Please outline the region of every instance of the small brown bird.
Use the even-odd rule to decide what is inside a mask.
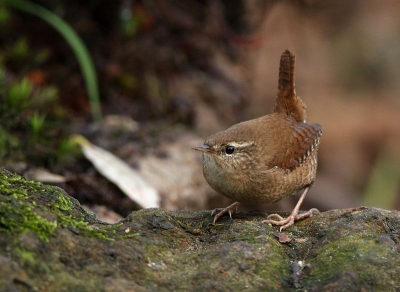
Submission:
[[[286,229],[297,220],[311,216],[318,209],[313,209],[299,215],[299,208],[316,177],[317,165],[317,153],[319,142],[322,132],[322,127],[318,124],[306,124],[306,107],[302,100],[296,95],[294,78],[295,56],[287,49],[281,56],[280,65],[278,95],[273,113],[259,118],[236,124],[207,138],[203,146],[193,147],[193,149],[203,152],[203,172],[206,180],[215,191],[236,201],[228,207],[214,210],[212,214],[217,213],[214,219],[214,224],[222,215],[236,213],[238,204],[259,204],[275,202],[302,189],[301,197],[292,212],[287,218],[283,218],[277,214],[272,214],[263,222],[281,226],[280,230]]]

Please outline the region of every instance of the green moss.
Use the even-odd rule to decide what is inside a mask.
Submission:
[[[18,246],[11,250],[9,255],[17,262],[22,266],[24,266],[26,273],[38,273],[46,277],[52,277],[52,272],[51,274],[52,269],[47,262],[42,259],[40,255],[38,255],[37,251],[33,250],[29,250],[29,247],[23,247],[23,244],[18,244]]]
[[[22,262],[22,263],[26,264],[26,263],[31,265],[35,265],[36,263],[36,259],[35,261],[36,256],[34,253],[25,249],[22,249],[18,248],[15,250]]]
[[[112,241],[115,240],[111,236],[115,234],[115,230],[114,230],[108,226],[96,230],[94,227],[90,226],[88,222],[84,221],[83,218],[75,217],[71,215],[59,215],[58,218],[61,223],[61,227],[68,228],[75,233],[83,236],[90,237],[94,237]]]
[[[73,204],[70,199],[65,196],[58,196],[57,199],[57,205],[60,210],[66,211],[70,211],[72,210],[74,205]]]
[[[8,197],[0,196],[0,232],[3,231],[13,233],[21,233],[31,231],[38,235],[41,240],[48,242],[48,237],[54,234],[57,225],[57,221],[50,221],[42,217],[35,212],[35,204],[23,199],[17,199],[13,197],[15,193]]]
[[[39,182],[26,180],[19,176],[0,168],[0,231],[16,234],[31,231],[38,235],[39,238],[46,242],[49,241],[48,237],[54,234],[58,224],[64,228],[68,228],[73,232],[88,237],[92,237],[101,238],[107,240],[115,240],[111,237],[115,236],[117,227],[112,225],[102,226],[97,229],[89,224],[95,221],[94,216],[83,209],[76,200],[63,193],[61,189],[55,187],[43,185]],[[40,210],[45,212],[49,210],[57,216],[58,221],[52,221],[45,218],[39,215]],[[87,222],[82,216],[82,214],[91,219],[92,222]],[[44,204],[37,206],[34,200],[40,201]]]
[[[253,235],[247,234],[240,234],[239,233],[238,238],[241,240],[248,243],[257,243],[258,241]]]
[[[268,291],[281,291],[283,283],[290,277],[290,271],[287,267],[290,265],[290,261],[286,254],[282,254],[282,256],[276,258],[276,254],[279,254],[281,249],[277,246],[267,244],[264,248],[267,250],[262,253],[269,255],[264,261],[255,261],[255,270],[259,276],[263,279],[268,279]],[[268,249],[272,251],[271,253],[268,253]],[[265,262],[269,262],[266,266]]]
[[[57,194],[57,197],[54,203],[49,206],[53,213],[55,213],[57,216],[61,226],[69,229],[73,232],[80,235],[88,237],[94,237],[112,241],[115,240],[111,237],[115,234],[115,229],[112,225],[102,226],[102,228],[95,229],[95,227],[91,226],[89,222],[85,221],[82,215],[83,213],[93,218],[93,215],[85,210],[79,205],[75,206],[71,198],[66,195],[62,194]],[[73,212],[75,207],[81,211],[76,214]]]
[[[54,232],[57,226],[57,221],[52,222],[45,219],[34,213],[30,207],[22,204],[18,204],[17,209],[10,208],[8,203],[0,202],[0,215],[1,217],[0,222],[1,224],[0,231],[7,231],[11,233],[20,233],[30,231],[35,232],[42,241],[48,242],[48,237],[54,234]]]
[[[385,263],[387,259],[393,257],[391,250],[385,244],[379,243],[377,239],[371,236],[357,234],[345,236],[332,241],[321,247],[318,251],[318,255],[312,261],[312,268],[310,273],[313,279],[317,278],[326,283],[332,280],[332,275],[337,275],[337,271],[343,271],[343,273],[349,273],[357,275],[360,283],[375,283],[376,286],[382,285],[382,288],[387,280],[382,277],[381,264]]]
[[[121,239],[127,239],[136,237],[140,236],[140,233],[136,233],[138,232],[134,233],[130,233],[126,234],[120,236]]]

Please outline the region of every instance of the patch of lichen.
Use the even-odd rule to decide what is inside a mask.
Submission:
[[[387,284],[391,282],[391,277],[396,276],[389,273],[382,273],[381,265],[388,265],[388,258],[397,263],[393,263],[393,269],[400,265],[400,261],[389,246],[380,242],[375,236],[366,234],[349,234],[345,236],[339,236],[334,240],[327,242],[319,247],[317,255],[310,258],[309,262],[311,265],[309,279],[319,279],[320,284],[329,283],[335,280],[333,277],[338,277],[338,270],[345,274],[352,275],[357,278],[357,285],[372,285],[379,290],[378,288],[384,289]],[[303,283],[305,287],[307,286],[312,287],[313,283],[306,279]]]
[[[202,268],[207,270],[210,265],[224,270],[224,268],[219,266],[221,255],[224,255],[222,262],[222,266],[229,266],[231,270],[227,274],[233,273],[231,281],[234,282],[234,277],[240,274],[243,282],[248,281],[250,287],[259,290],[278,291],[283,289],[284,285],[290,277],[290,260],[285,251],[286,246],[279,243],[272,234],[276,230],[272,230],[266,225],[259,222],[259,218],[254,217],[251,215],[246,218],[222,220],[220,224],[216,225],[211,225],[207,229],[211,238],[218,238],[213,248],[216,248],[215,257],[205,261],[201,261],[206,265]],[[238,286],[236,290],[243,289]]]
[[[272,247],[268,244],[263,251],[263,253],[268,255],[264,261],[255,261],[255,270],[259,276],[263,279],[268,279],[268,291],[279,291],[283,289],[284,285],[290,277],[290,271],[288,268],[290,264],[290,261],[286,254],[283,254],[276,251],[269,253],[268,250]]]

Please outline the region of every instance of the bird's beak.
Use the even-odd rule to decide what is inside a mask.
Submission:
[[[192,149],[203,152],[208,153],[212,152],[210,147],[207,145],[204,145],[200,146],[192,147]]]

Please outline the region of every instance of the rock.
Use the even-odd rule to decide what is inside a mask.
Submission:
[[[268,291],[286,290],[317,291],[394,291],[400,289],[400,214],[396,211],[389,211],[373,208],[363,208],[328,211],[298,222],[284,233],[291,239],[279,244],[278,228],[261,223],[269,214],[262,212],[235,215],[233,221],[226,216],[214,226],[209,212],[174,211],[168,212],[158,209],[146,209],[133,212],[125,219],[115,224],[108,224],[98,220],[75,200],[59,188],[24,179],[0,168],[0,286],[3,291],[208,291]]]

